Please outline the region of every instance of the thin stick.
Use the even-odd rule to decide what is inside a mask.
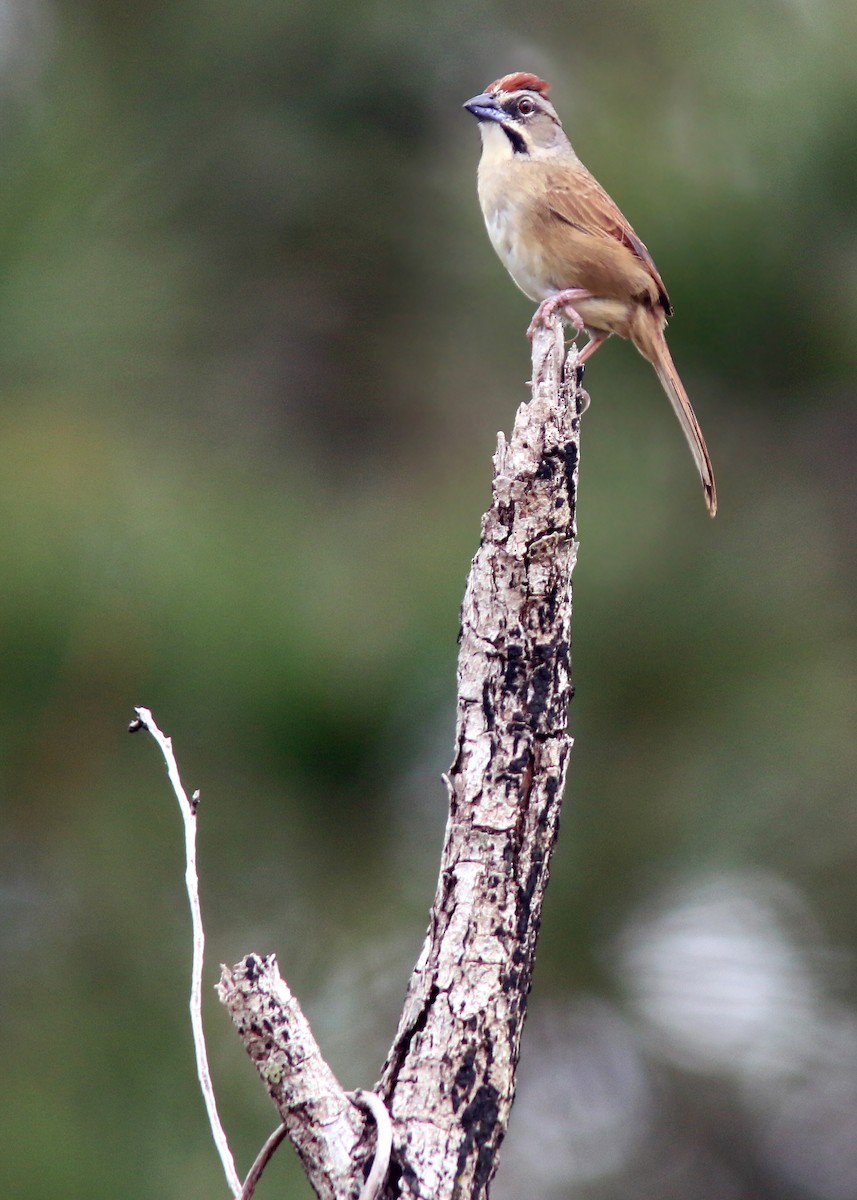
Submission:
[[[257,1185],[265,1168],[276,1150],[286,1135],[287,1131],[286,1125],[282,1124],[272,1132],[261,1149],[245,1180],[239,1200],[252,1200]]]
[[[242,1195],[242,1185],[237,1173],[227,1138],[219,1117],[209,1067],[202,1018],[202,979],[204,956],[204,929],[201,912],[196,861],[196,818],[198,794],[189,800],[183,788],[172,748],[172,741],[158,727],[150,710],[143,707],[135,707],[139,724],[132,723],[132,730],[143,726],[148,730],[160,748],[166,764],[169,778],[180,807],[184,825],[186,865],[185,878],[192,921],[193,939],[193,954],[190,1001],[190,1011],[198,1077],[209,1118],[213,1138],[222,1162],[228,1185],[236,1199]]]
[[[374,1119],[376,1127],[376,1147],[371,1169],[357,1200],[378,1200],[388,1175],[392,1146],[392,1124],[389,1112],[383,1101],[376,1093],[360,1089],[351,1093],[347,1093],[354,1104],[369,1111]]]

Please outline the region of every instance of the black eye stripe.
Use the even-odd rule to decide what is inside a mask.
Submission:
[[[519,119],[521,115],[518,110],[518,105],[522,97],[516,97],[505,102],[502,107],[507,114],[514,119]],[[535,105],[534,102],[531,112],[535,111]]]
[[[537,98],[527,96],[526,99],[531,101],[533,107],[531,111],[525,114],[518,113],[518,104],[522,98],[520,95],[506,101],[501,105],[509,119],[520,123],[527,118],[537,115],[548,118],[555,124],[560,125],[558,118],[554,117],[549,111],[540,105]]]

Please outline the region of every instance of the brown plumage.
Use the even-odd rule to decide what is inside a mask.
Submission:
[[[530,73],[516,72],[500,79],[464,106],[478,117],[484,146],[478,174],[479,196],[489,235],[497,253],[522,291],[539,304],[531,330],[551,312],[560,311],[579,331],[586,327],[591,339],[580,355],[583,362],[613,333],[628,339],[653,366],[678,417],[699,471],[709,512],[715,515],[717,503],[713,471],[704,438],[667,346],[663,332],[672,310],[666,288],[650,253],[611,198],[578,159],[547,96],[549,84]]]
[[[518,90],[527,89],[547,96],[550,85],[545,81],[533,74],[525,72],[517,72],[505,76],[491,84],[485,91],[493,95],[502,92],[510,93]]]

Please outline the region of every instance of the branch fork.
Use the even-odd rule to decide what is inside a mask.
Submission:
[[[274,956],[248,955],[234,967],[223,967],[217,990],[283,1122],[256,1160],[262,1167],[285,1132],[290,1137],[320,1200],[483,1200],[497,1165],[497,1152],[507,1126],[550,860],[556,838],[569,752],[571,576],[575,560],[580,415],[589,401],[580,385],[580,357],[574,345],[566,355],[561,321],[554,314],[533,331],[532,399],[518,410],[511,437],[498,434],[491,505],[483,518],[480,545],[472,564],[462,608],[455,754],[446,781],[450,807],[438,885],[424,945],[410,981],[398,1030],[375,1092],[345,1092],[324,1059],[298,1002],[282,979]],[[246,1200],[256,1165],[241,1194],[230,1156],[223,1162],[234,1194]],[[147,710],[137,709],[140,722],[169,747]],[[172,781],[182,787],[167,758]]]

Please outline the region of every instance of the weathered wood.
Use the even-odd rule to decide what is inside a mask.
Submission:
[[[569,749],[571,575],[576,553],[575,516],[579,446],[579,416],[586,398],[579,385],[576,349],[566,359],[562,326],[554,321],[536,331],[533,343],[533,397],[518,410],[511,439],[498,435],[491,508],[483,517],[481,543],[473,561],[462,609],[456,749],[447,781],[450,807],[439,881],[426,940],[411,980],[400,1025],[377,1089],[393,1119],[393,1156],[383,1196],[387,1200],[482,1200],[494,1173],[514,1094],[515,1075],[551,854],[555,843]],[[312,1186],[322,1200],[351,1200],[359,1194],[374,1136],[325,1063],[296,1001],[278,974],[274,960],[252,955],[223,975],[219,990],[302,1159]]]
[[[217,994],[226,1007],[300,1157],[309,1180],[320,1200],[356,1200],[363,1181],[356,1168],[366,1157],[366,1145],[360,1146],[366,1120],[344,1091],[322,1055],[299,1004],[280,975],[275,957],[251,954],[232,968],[223,967]]]
[[[576,383],[576,350],[565,361],[561,326],[538,329],[533,344],[533,399],[520,407],[509,443],[499,434],[491,507],[483,518],[481,544],[473,561],[462,610],[456,750],[447,780],[450,808],[438,886],[426,941],[412,977],[401,1022],[379,1085],[394,1120],[394,1160],[385,1196],[429,1200],[475,1200],[486,1195],[513,1101],[515,1074],[551,853],[555,844],[569,748],[571,577],[575,556],[575,513],[582,393]]]

